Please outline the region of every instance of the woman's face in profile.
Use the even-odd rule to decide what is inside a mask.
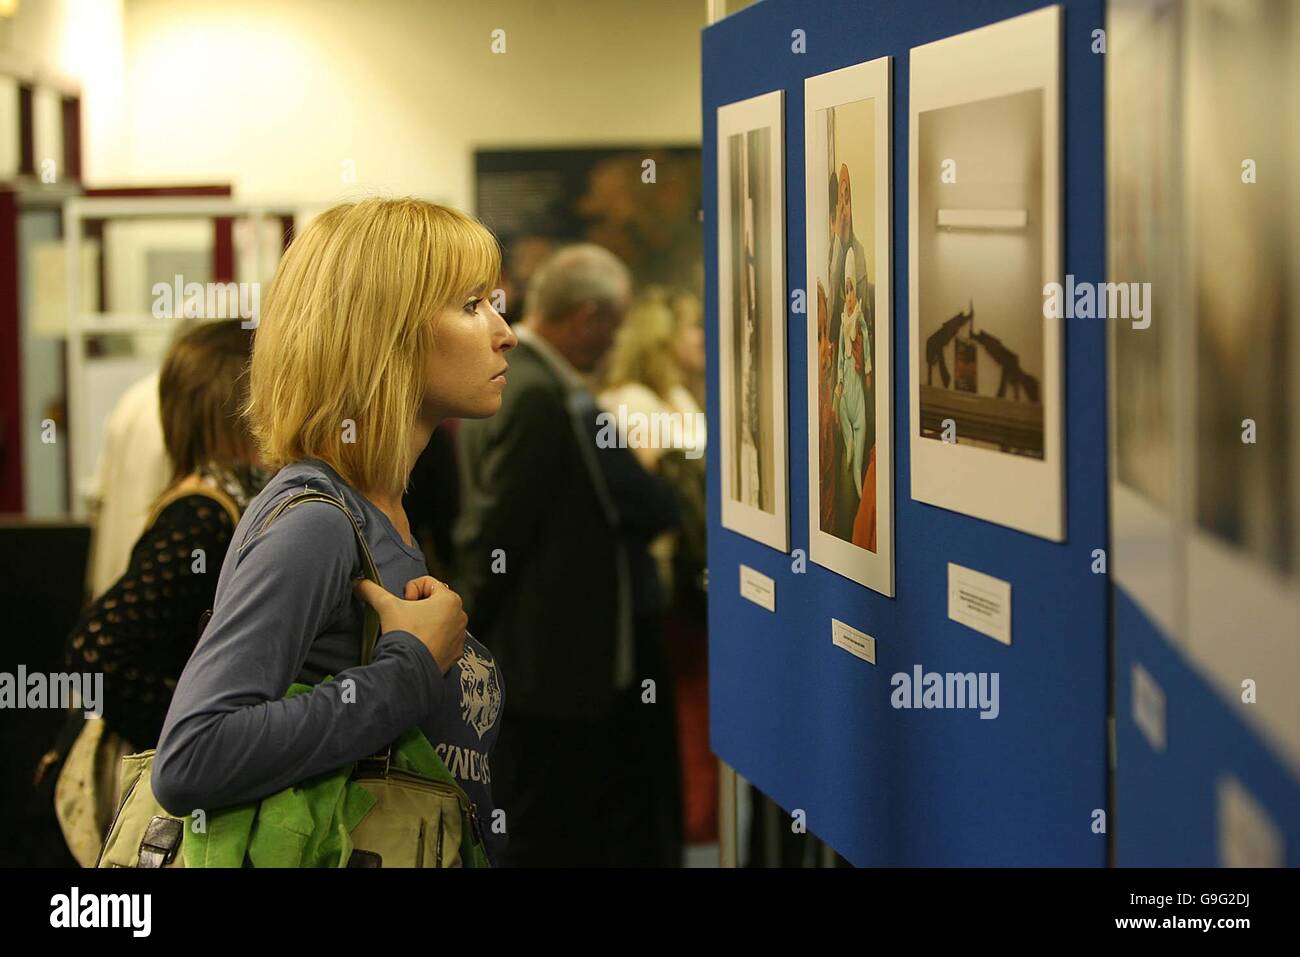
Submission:
[[[697,315],[691,315],[679,320],[674,347],[675,355],[680,366],[686,371],[693,374],[703,372],[706,364],[704,331],[701,318]]]
[[[429,361],[425,408],[439,420],[446,418],[486,418],[498,412],[506,384],[507,359],[504,354],[517,344],[517,336],[485,295],[477,293],[447,308],[435,319],[434,342]]]

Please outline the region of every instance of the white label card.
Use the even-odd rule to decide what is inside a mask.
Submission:
[[[1011,586],[1008,582],[953,563],[948,563],[948,617],[1004,644],[1011,645]]]
[[[834,645],[874,665],[876,663],[874,638],[836,619],[832,619],[832,641]]]
[[[1135,662],[1132,667],[1132,719],[1145,736],[1152,749],[1159,752],[1165,749],[1166,742],[1165,719],[1165,695],[1153,676],[1141,665]]]
[[[740,593],[742,597],[762,607],[771,612],[775,612],[775,583],[773,579],[742,563],[739,567],[740,575]]]

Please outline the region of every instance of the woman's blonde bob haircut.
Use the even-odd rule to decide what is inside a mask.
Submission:
[[[643,384],[665,401],[671,401],[672,390],[683,382],[683,377],[675,351],[675,340],[681,326],[695,315],[688,311],[686,298],[662,286],[647,286],[633,304],[620,328],[611,351],[605,382],[605,388],[617,388],[629,383]]]
[[[457,210],[412,198],[367,200],[335,206],[314,219],[286,250],[265,298],[253,345],[247,409],[250,428],[267,466],[274,469],[307,457],[321,458],[358,490],[387,492],[405,488],[413,463],[414,431],[425,394],[437,316],[446,308],[493,289],[500,277],[500,249],[494,236],[481,223]]]

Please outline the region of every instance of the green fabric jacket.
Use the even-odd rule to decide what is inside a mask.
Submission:
[[[282,790],[259,801],[220,809],[208,815],[200,830],[193,815],[186,817],[182,847],[186,868],[277,867],[281,868],[346,867],[352,852],[351,833],[373,806],[375,799],[363,786],[351,780],[353,764]],[[393,745],[392,766],[451,784],[456,783],[422,731],[414,727],[401,736]],[[480,848],[474,845],[467,826],[461,854],[466,866],[481,867],[487,863]],[[294,684],[286,692],[286,698],[312,690],[310,685]]]

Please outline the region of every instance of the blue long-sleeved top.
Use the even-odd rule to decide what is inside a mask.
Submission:
[[[328,503],[306,503],[282,513],[264,532],[257,534],[270,510],[288,496],[307,487],[342,497],[361,527],[385,587],[400,598],[408,580],[428,574],[421,550],[402,541],[389,519],[322,461],[308,459],[284,467],[247,507],[220,571],[212,618],[178,681],[157,747],[151,780],[155,795],[164,808],[177,815],[257,800],[297,782],[371,755],[417,724],[476,806],[491,857],[497,857],[505,836],[494,832],[489,755],[497,737],[504,696],[503,681],[489,650],[467,637],[464,656],[443,675],[428,648],[407,631],[390,631],[381,636],[369,666],[359,666],[362,605],[353,595],[351,581],[362,574],[349,518]],[[285,700],[285,690],[296,681],[315,685],[311,692]],[[332,673],[334,682],[316,684]]]

